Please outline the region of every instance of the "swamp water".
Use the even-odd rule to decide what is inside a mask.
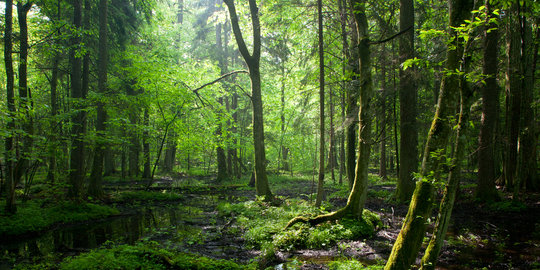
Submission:
[[[35,262],[47,257],[61,257],[72,256],[110,243],[121,244],[132,244],[141,239],[156,241],[170,248],[187,252],[194,252],[211,257],[225,259],[236,259],[240,262],[250,260],[254,255],[243,248],[243,239],[238,235],[230,235],[224,228],[229,220],[219,217],[216,208],[219,202],[230,200],[230,198],[225,198],[214,195],[186,195],[182,201],[170,203],[168,205],[140,206],[129,207],[126,214],[97,221],[90,221],[73,225],[59,226],[44,232],[35,237],[15,239],[8,241],[0,240],[0,269],[10,269],[16,262]]]

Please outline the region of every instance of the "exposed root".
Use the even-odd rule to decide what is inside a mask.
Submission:
[[[326,214],[321,215],[311,218],[300,216],[291,219],[285,227],[284,230],[286,230],[291,227],[295,224],[298,223],[303,223],[311,225],[309,226],[313,226],[326,222],[331,221],[338,220],[345,216],[349,211],[350,208],[346,206],[346,207],[340,209],[334,212],[333,212]]]

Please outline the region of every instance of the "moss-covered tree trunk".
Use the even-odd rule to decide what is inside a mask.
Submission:
[[[386,270],[393,269],[409,269],[414,262],[419,252],[429,219],[431,215],[432,205],[432,199],[433,181],[440,180],[443,164],[446,160],[448,140],[453,126],[453,119],[456,119],[456,108],[458,103],[460,82],[459,76],[454,72],[450,72],[443,79],[439,95],[436,112],[427,138],[420,175],[421,177],[417,182],[405,221],[394,245],[390,256],[385,267]],[[457,27],[466,19],[472,8],[472,0],[450,0],[450,16],[449,23],[451,27]],[[446,70],[451,71],[459,70],[460,60],[463,54],[463,47],[462,40],[457,38],[457,33],[450,27],[450,36],[454,38],[447,52]]]

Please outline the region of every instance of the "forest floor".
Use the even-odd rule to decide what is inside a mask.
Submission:
[[[245,234],[238,226],[236,217],[220,215],[219,205],[227,202],[234,204],[256,199],[254,189],[237,182],[224,185],[212,182],[211,178],[178,176],[160,178],[154,183],[151,194],[140,191],[138,200],[130,203],[108,201],[113,205],[129,218],[118,225],[120,232],[109,226],[115,219],[85,223],[82,231],[105,231],[106,235],[83,236],[93,240],[123,233],[132,224],[137,228],[147,226],[144,232],[136,228],[137,235],[130,235],[119,243],[141,238],[162,243],[165,247],[219,259],[231,259],[244,264],[249,263],[261,255],[260,249],[247,247]],[[474,184],[463,183],[453,211],[451,223],[439,260],[437,269],[540,269],[540,193],[522,194],[519,201],[512,201],[507,193],[501,192],[506,198],[497,203],[483,204],[475,202],[472,195]],[[379,215],[383,224],[372,237],[364,239],[342,240],[320,249],[302,249],[276,250],[274,258],[265,263],[273,269],[329,269],[330,262],[353,260],[364,265],[373,265],[375,269],[380,269],[388,257],[407,211],[407,205],[397,204],[391,199],[396,183],[371,180],[366,208]],[[269,177],[271,188],[281,199],[292,198],[308,201],[314,200],[315,184],[314,179],[282,176]],[[57,251],[59,259],[79,254],[95,247],[77,248],[72,238],[79,238],[69,224],[54,227],[62,233],[54,233],[35,242],[14,248],[12,254],[31,251],[50,239],[61,240],[70,234],[71,244],[61,246]],[[328,210],[334,210],[345,205],[347,191],[345,187],[329,183],[326,189]],[[114,182],[105,183],[106,190],[111,193],[127,195],[134,190],[144,189],[145,183],[140,181]],[[1,266],[13,265],[0,262],[0,269],[10,269]],[[140,216],[128,217],[138,210]],[[436,210],[431,220],[435,220]],[[22,259],[12,259],[18,263]],[[26,261],[35,259],[22,258]],[[5,257],[8,252],[2,251]],[[155,198],[161,194],[161,199]]]
[[[499,202],[487,204],[478,203],[473,198],[474,184],[462,183],[460,195],[455,204],[449,229],[439,260],[437,269],[540,269],[540,193],[523,194],[519,201],[512,201],[509,194],[501,193],[505,198]],[[366,265],[382,264],[390,254],[392,246],[398,235],[404,218],[408,209],[407,205],[397,204],[390,198],[395,188],[395,183],[372,183],[368,193],[366,208],[379,215],[384,225],[372,238],[341,241],[324,249],[303,249],[291,251],[280,251],[276,253],[277,260],[273,262],[277,269],[294,260],[296,266],[302,269],[328,269],[328,263],[335,260],[354,259]],[[315,183],[308,180],[294,180],[282,187],[271,183],[272,188],[279,197],[286,198],[298,198],[311,201]],[[235,257],[241,261],[247,261],[260,253],[255,250],[241,250]],[[346,197],[329,196],[329,200],[335,210],[346,204]],[[254,199],[254,189],[240,189],[228,194]],[[238,236],[225,236],[222,240],[237,246],[242,246],[242,238]],[[334,184],[325,190],[330,194],[339,190]],[[436,209],[434,209],[432,220],[436,219]],[[423,249],[431,235],[429,231]],[[230,259],[231,254],[227,254],[222,259]],[[434,229],[432,224],[428,230]]]

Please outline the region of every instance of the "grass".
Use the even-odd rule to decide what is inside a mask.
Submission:
[[[62,223],[71,223],[89,220],[104,218],[108,216],[115,215],[119,213],[117,209],[105,206],[89,203],[76,203],[68,201],[52,205],[45,204],[39,200],[34,200],[23,203],[19,203],[17,213],[13,215],[8,215],[4,212],[0,212],[0,238],[8,236],[12,236],[21,235],[27,233],[36,232],[44,230],[55,224]],[[4,203],[1,203],[0,208],[4,210]]]

